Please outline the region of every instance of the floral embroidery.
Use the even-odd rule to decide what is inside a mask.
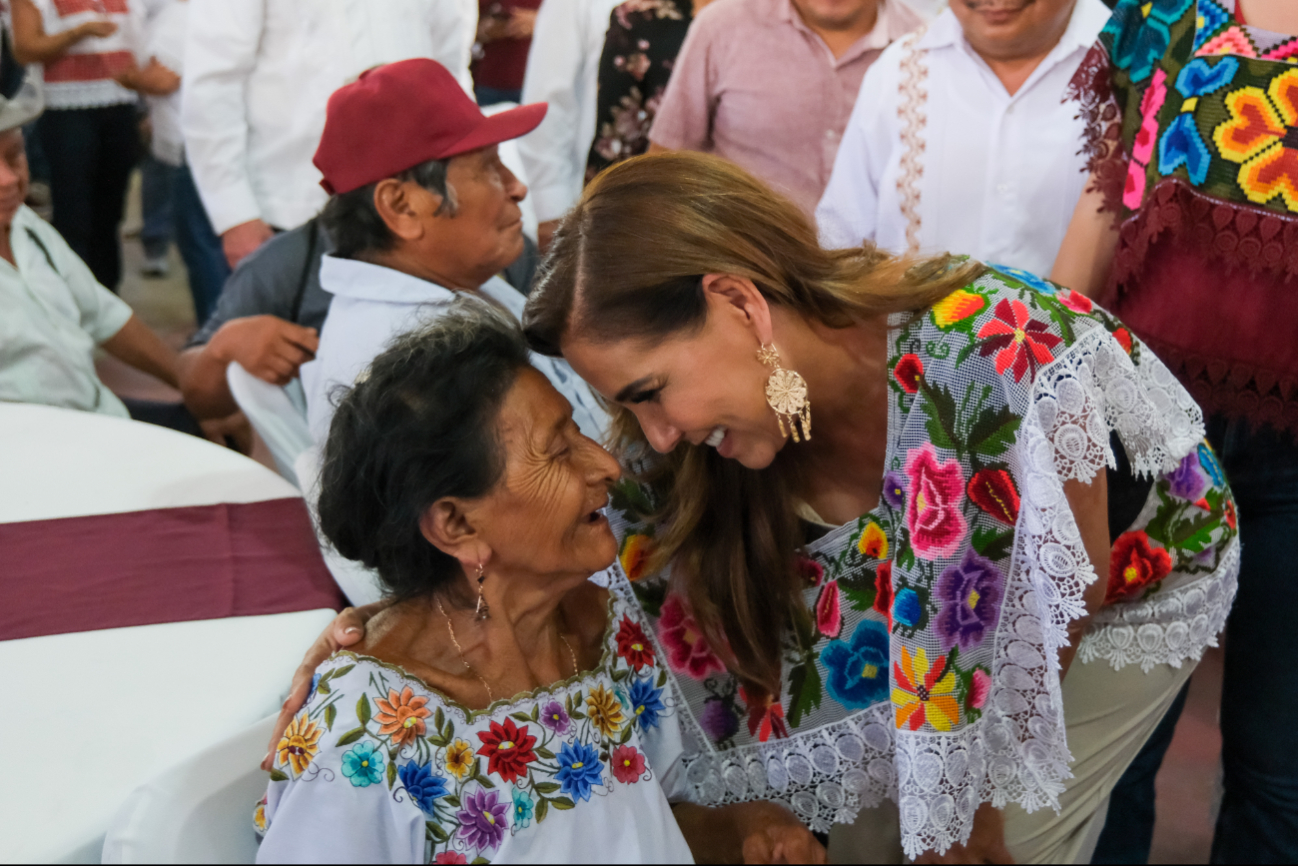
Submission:
[[[1145,588],[1160,581],[1170,573],[1173,561],[1166,550],[1159,548],[1151,548],[1149,536],[1144,530],[1122,534],[1112,546],[1110,573],[1106,604],[1138,597]]]
[[[529,734],[529,727],[525,725],[519,728],[512,719],[506,719],[503,724],[491,722],[489,731],[476,733],[483,745],[476,751],[478,755],[488,758],[488,772],[498,775],[507,782],[516,782],[520,776],[527,773],[529,764],[538,759],[533,749],[539,738]]]
[[[592,723],[599,732],[606,737],[612,737],[618,733],[626,722],[622,710],[622,706],[613,692],[601,685],[592,690],[586,701],[588,715]]]
[[[721,661],[712,651],[700,628],[686,609],[679,596],[671,594],[663,604],[659,621],[659,638],[669,654],[669,663],[674,671],[686,674],[696,679],[701,679],[711,672],[722,672],[725,668]]]
[[[1248,200],[1264,205],[1279,196],[1290,211],[1298,212],[1298,134],[1293,131],[1298,124],[1298,68],[1273,77],[1265,90],[1255,86],[1245,86],[1226,95],[1225,106],[1230,116],[1214,130],[1213,138],[1223,158],[1240,165],[1237,181]]]
[[[444,851],[436,855],[433,862],[437,864],[467,864],[467,859],[465,855],[452,851]]]
[[[982,310],[986,305],[986,299],[982,296],[960,288],[932,306],[932,316],[936,325],[941,328],[948,328],[967,319]]]
[[[937,617],[936,626],[944,651],[949,651],[956,646],[967,652],[981,643],[988,631],[994,630],[999,615],[1003,584],[1003,576],[996,566],[969,548],[960,563],[948,567],[939,578],[936,587],[936,594],[943,606]]]
[[[911,353],[902,357],[895,366],[893,372],[894,377],[906,392],[912,394],[918,391],[920,380],[923,374],[923,367],[919,357]]]
[[[968,492],[969,498],[976,506],[1002,523],[1013,526],[1017,523],[1020,505],[1020,497],[1009,472],[1003,469],[983,469],[976,473],[969,483]]]
[[[656,728],[659,723],[659,715],[665,713],[666,707],[662,699],[663,688],[655,687],[651,679],[637,679],[632,685],[628,694],[632,714],[640,724],[642,730]]]
[[[918,627],[925,612],[916,591],[910,588],[905,588],[896,593],[894,600],[890,619],[904,627],[912,629]]]
[[[448,795],[447,778],[433,774],[430,763],[420,764],[412,761],[400,767],[398,777],[414,801],[425,813],[434,814],[435,801]]]
[[[380,723],[380,734],[387,736],[391,736],[394,742],[402,744],[410,742],[426,733],[425,720],[433,714],[425,708],[429,698],[423,697],[414,697],[411,689],[407,686],[399,695],[394,691],[390,691],[387,701],[379,697],[375,702],[380,711],[373,717]]]
[[[871,608],[887,617],[889,632],[892,628],[893,587],[892,582],[892,562],[884,562],[879,565],[876,572],[875,586],[876,596]]]
[[[883,488],[883,498],[887,505],[895,510],[903,507],[906,488],[906,481],[902,473],[891,471],[885,474]]]
[[[971,675],[971,682],[967,700],[967,707],[971,710],[981,710],[985,705],[991,686],[991,678],[987,671],[981,668],[976,668]]]
[[[291,721],[278,745],[278,761],[280,765],[288,764],[296,776],[304,772],[319,751],[319,744],[323,731],[304,716],[298,715]]]
[[[1198,502],[1210,488],[1210,478],[1202,471],[1200,454],[1196,451],[1186,456],[1168,478],[1170,482],[1170,493],[1178,498],[1192,502]]]
[[[895,686],[892,691],[892,701],[895,707],[897,728],[907,727],[914,732],[927,723],[940,731],[949,731],[960,722],[960,707],[954,695],[956,688],[956,674],[947,669],[945,657],[934,666],[930,666],[926,652],[921,646],[912,654],[903,646],[901,661],[894,663]]]
[[[837,637],[842,628],[842,620],[838,582],[830,581],[823,586],[815,606],[817,629],[820,634],[825,637]]]
[[[870,521],[866,526],[858,542],[858,549],[863,556],[869,559],[885,559],[888,555],[888,544],[886,535],[876,521]]]
[[[567,732],[571,723],[570,717],[562,705],[555,701],[550,701],[541,712],[540,723],[556,734],[561,735]]]
[[[561,792],[577,800],[589,801],[592,787],[602,784],[603,763],[599,760],[597,751],[588,744],[578,742],[574,744],[563,744],[557,757],[560,768],[555,778],[561,782]]]
[[[777,738],[787,738],[788,732],[782,705],[769,694],[763,694],[759,697],[742,686],[740,690],[749,709],[748,727],[751,735],[755,736],[759,742],[766,742],[773,736]]]
[[[474,769],[473,750],[470,744],[457,738],[452,745],[448,747],[445,758],[446,769],[458,778],[463,779]]]
[[[514,809],[514,827],[525,829],[531,825],[535,810],[535,804],[532,798],[525,790],[514,787],[512,797]]]
[[[612,757],[613,772],[616,779],[625,784],[633,784],[639,781],[646,768],[646,761],[645,756],[632,746],[617,746],[613,751]]]
[[[725,703],[719,700],[713,700],[706,704],[700,722],[701,726],[706,734],[715,742],[720,743],[731,739],[739,731],[739,719],[732,709]]]
[[[370,742],[361,742],[342,756],[342,771],[354,787],[367,787],[378,783],[382,780],[385,763],[383,754],[377,751],[375,744]]]
[[[1112,50],[1113,59],[1116,66],[1129,70],[1132,80],[1142,81],[1150,76],[1155,64],[1167,49],[1170,39],[1169,27],[1184,15],[1193,0],[1152,0],[1152,2],[1122,2],[1115,8],[1113,16],[1104,29],[1104,33],[1115,39]]]
[[[1192,184],[1201,185],[1206,179],[1211,160],[1211,155],[1195,123],[1195,113],[1201,97],[1216,91],[1230,83],[1238,69],[1238,61],[1233,58],[1226,58],[1213,66],[1202,60],[1195,60],[1182,69],[1176,80],[1176,89],[1184,98],[1180,113],[1168,126],[1159,143],[1159,173],[1167,176],[1184,164]]]
[[[939,463],[934,445],[926,444],[911,451],[907,458],[905,470],[910,480],[909,487],[912,493],[907,504],[907,524],[916,556],[930,560],[951,555],[965,536],[967,524],[960,510],[965,485],[960,464],[955,460]]]
[[[265,812],[267,801],[267,796],[263,795],[256,805],[253,818],[254,828],[259,834],[265,834],[267,827],[267,822]]]
[[[1127,178],[1123,194],[1123,204],[1133,210],[1139,207],[1145,196],[1148,165],[1153,155],[1158,131],[1157,116],[1166,99],[1166,73],[1160,68],[1154,74],[1153,80],[1142,98],[1141,105],[1142,122],[1133,144]]]
[[[619,558],[620,563],[629,580],[635,581],[644,576],[653,550],[652,539],[645,535],[636,534],[627,537],[623,542]]]
[[[810,586],[819,587],[824,577],[824,567],[813,559],[805,557],[799,557],[797,561],[799,570],[803,577]]]
[[[1064,343],[1062,339],[1049,332],[1047,325],[1033,318],[1025,304],[1019,300],[1002,299],[996,306],[994,319],[988,321],[977,335],[983,341],[979,352],[984,356],[996,355],[996,372],[1002,375],[1012,369],[1016,383],[1030,370],[1034,376],[1038,365],[1047,364],[1055,359],[1051,350]]]
[[[654,662],[654,652],[651,644],[640,625],[634,622],[628,617],[624,617],[621,623],[616,637],[619,656],[625,660],[631,667],[638,671],[646,667],[652,666]]]
[[[490,850],[499,847],[508,824],[507,817],[511,804],[501,801],[498,791],[479,790],[467,794],[463,800],[464,807],[456,813],[460,825],[458,833],[460,838],[478,851]]]
[[[887,631],[877,622],[865,620],[858,625],[849,642],[837,640],[828,644],[821,652],[820,659],[827,672],[826,689],[832,698],[848,708],[862,709],[886,699],[888,688],[889,639]]]

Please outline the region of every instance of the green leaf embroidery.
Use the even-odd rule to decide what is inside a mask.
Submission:
[[[440,732],[443,726],[445,720],[445,716],[442,708],[439,706],[436,710],[434,717],[433,724],[434,729]]]
[[[535,722],[539,720],[539,703],[533,704],[533,707],[530,716],[530,720]]]
[[[326,680],[322,678],[317,684],[316,689],[317,693],[323,695],[330,695],[332,691],[330,686]]]
[[[284,773],[277,769],[272,769],[269,774],[271,782],[279,782],[288,781],[289,777]]]
[[[324,709],[324,720],[327,728],[331,733],[333,724],[336,718],[336,709],[334,705],[330,704]]]
[[[371,710],[369,702],[366,696],[362,694],[357,703],[357,714],[362,726],[367,725],[371,718]]]
[[[510,714],[510,717],[519,721],[528,722],[533,720],[529,714],[521,711],[518,711]]]
[[[959,439],[956,429],[956,410],[954,398],[945,385],[931,386],[921,377],[920,382],[921,390],[926,398],[921,404],[923,410],[928,417],[926,426],[930,439],[936,447],[943,448],[960,452]]]
[[[561,786],[560,784],[553,782],[536,782],[533,789],[540,794],[550,794],[560,790]]]
[[[389,760],[387,768],[387,781],[389,790],[393,789],[397,775],[397,769],[395,760]]]
[[[538,824],[544,820],[548,814],[549,805],[549,801],[544,798],[539,798],[535,810],[535,817]]]
[[[972,542],[974,549],[981,555],[993,561],[1002,559],[1009,555],[1014,541],[1014,531],[1001,532],[995,528],[979,527],[974,530]]]
[[[487,789],[494,789],[496,786],[487,776],[479,774],[474,777],[477,782]]]
[[[795,728],[801,724],[804,715],[818,708],[822,702],[823,685],[815,662],[796,666],[790,673],[790,691],[788,719],[790,725]]]
[[[449,841],[450,835],[438,824],[434,822],[426,822],[426,830],[428,837],[432,839],[435,843],[440,844]]]
[[[570,810],[575,807],[575,803],[569,797],[561,797],[559,798],[555,798],[550,801],[556,809],[563,810]]]
[[[461,800],[457,795],[449,794],[442,799],[449,806],[456,809],[461,808]]]
[[[366,731],[364,727],[358,727],[344,734],[338,741],[336,745],[338,747],[349,745],[358,741],[365,735]]]
[[[535,750],[536,754],[543,760],[554,760],[556,755],[545,747],[537,747]]]
[[[344,676],[355,668],[355,664],[348,664],[331,672],[332,674],[332,678],[336,679]]]
[[[998,409],[982,412],[972,426],[968,441],[968,447],[971,452],[993,457],[1001,455],[1014,443],[1022,419],[1007,406],[1003,406]]]

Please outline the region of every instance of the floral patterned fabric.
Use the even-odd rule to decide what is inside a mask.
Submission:
[[[586,175],[587,182],[605,168],[624,159],[644,153],[648,149],[650,128],[693,16],[693,6],[690,0],[627,0],[613,9],[599,66],[595,137],[588,156]]]
[[[476,712],[466,710],[395,666],[342,651],[318,668],[311,696],[279,742],[267,796],[257,805],[253,823],[263,838],[259,860],[283,862],[691,862],[660,783],[683,751],[668,674],[636,608],[614,595],[610,600],[610,624],[600,667],[565,682]]]
[[[1276,322],[1298,322],[1298,300],[1289,287],[1298,270],[1298,112],[1298,37],[1272,33],[1238,22],[1234,0],[1121,0],[1074,85],[1091,123],[1093,166],[1122,225],[1109,288],[1101,299],[1166,360],[1206,410],[1238,416],[1298,432],[1298,342],[1278,337]]]
[[[1081,643],[1080,660],[1149,666],[1197,660],[1223,624],[1233,598],[1238,550],[1234,506],[1219,463],[1204,443],[1200,411],[1163,365],[1118,321],[1085,297],[1008,267],[995,269],[924,311],[892,317],[889,437],[881,501],[875,510],[808,543],[802,556],[808,618],[782,637],[784,668],[780,694],[756,698],[727,673],[666,578],[642,573],[654,528],[635,522],[645,506],[635,488],[623,486],[613,500],[625,519],[622,562],[688,708],[682,724],[704,747],[684,760],[691,799],[707,804],[766,797],[784,801],[815,829],[824,830],[888,796],[900,803],[904,850],[911,857],[967,839],[974,810],[982,802],[1056,808],[1069,763],[1056,658],[1069,622],[1083,614],[1082,589],[1095,578],[1064,494],[1064,481],[1089,479],[1114,461],[1109,434],[1116,433],[1136,473],[1155,477],[1144,507],[1114,545],[1107,605]]]

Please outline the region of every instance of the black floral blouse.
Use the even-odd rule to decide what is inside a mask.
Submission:
[[[626,0],[613,10],[598,70],[596,134],[588,156],[586,175],[587,182],[606,167],[647,150],[652,123],[693,16],[691,0]]]

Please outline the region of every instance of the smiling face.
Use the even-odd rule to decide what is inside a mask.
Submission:
[[[1066,29],[1076,0],[952,0],[950,8],[962,27],[966,39],[972,48],[986,59],[1009,61],[1044,55],[1052,49]]]
[[[12,130],[0,134],[0,226],[7,226],[12,222],[17,210],[25,200],[29,186],[29,173],[23,138],[21,130]]]
[[[617,553],[617,544],[607,520],[598,511],[606,506],[610,486],[621,476],[617,461],[594,441],[582,435],[572,417],[571,405],[542,374],[530,367],[522,369],[502,402],[496,431],[506,460],[504,474],[489,494],[466,507],[466,517],[491,551],[491,571],[587,576],[611,565]]]
[[[769,466],[786,441],[779,429],[777,418],[765,400],[765,384],[771,371],[756,359],[760,343],[753,320],[744,309],[717,292],[707,292],[708,314],[701,327],[660,338],[596,342],[573,337],[563,341],[562,352],[577,373],[603,396],[633,412],[653,449],[666,454],[683,441],[717,448],[719,454],[754,470]]]

